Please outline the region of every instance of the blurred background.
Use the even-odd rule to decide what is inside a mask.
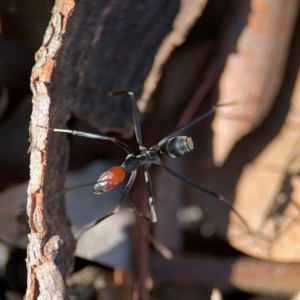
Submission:
[[[158,218],[157,224],[151,224],[131,211],[132,204],[145,215],[150,215],[144,178],[141,170],[131,193],[120,212],[80,235],[86,226],[114,208],[122,194],[124,186],[100,197],[92,193],[93,185],[104,170],[123,162],[126,153],[111,143],[78,137],[67,137],[70,142],[70,156],[63,154],[56,145],[49,147],[49,157],[60,155],[69,165],[67,175],[57,167],[57,181],[64,182],[64,189],[48,185],[54,191],[48,201],[50,207],[65,192],[67,213],[77,242],[74,270],[67,279],[70,299],[257,299],[298,299],[300,269],[299,178],[299,108],[300,90],[299,67],[299,0],[266,0],[238,1],[197,0],[191,1],[127,1],[76,1],[72,14],[62,20],[68,25],[52,67],[48,93],[51,104],[48,126],[74,129],[116,136],[138,153],[132,122],[130,99],[126,95],[121,97],[103,96],[108,91],[132,90],[135,94],[139,110],[144,145],[148,147],[155,144],[175,128],[208,111],[217,103],[229,105],[216,108],[216,114],[207,118],[183,133],[193,138],[195,150],[188,155],[179,159],[163,158],[163,162],[170,168],[227,199],[229,205],[180,181],[155,165],[150,169]],[[0,72],[0,175],[1,299],[22,299],[26,289],[26,254],[28,223],[25,209],[29,176],[28,131],[32,108],[30,84],[30,77],[36,51],[41,47],[51,53],[48,39],[43,37],[52,15],[48,29],[58,24],[60,0],[51,14],[54,1],[1,0]],[[42,110],[43,98],[34,102]],[[173,253],[172,259],[164,246]]]

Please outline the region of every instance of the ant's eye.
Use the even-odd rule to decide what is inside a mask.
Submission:
[[[110,190],[114,188],[124,180],[125,176],[125,172],[123,168],[119,166],[115,166],[117,167],[113,167],[102,174],[99,178],[97,182],[94,187],[94,192],[95,194],[99,194],[110,191]]]

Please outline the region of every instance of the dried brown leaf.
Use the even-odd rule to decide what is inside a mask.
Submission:
[[[236,51],[228,56],[224,71],[221,76],[219,84],[219,103],[224,103],[238,100],[242,104],[233,106],[224,113],[221,110],[217,112],[216,117],[213,123],[213,130],[216,132],[213,140],[213,151],[214,159],[217,164],[223,164],[231,150],[237,141],[261,124],[271,109],[281,84],[285,68],[285,65],[299,5],[299,1],[282,1],[252,0],[248,20],[246,25],[240,34],[235,47]],[[234,27],[230,30],[234,31]]]
[[[285,122],[280,131],[275,137],[245,169],[238,180],[234,205],[236,209],[241,213],[251,228],[252,234],[246,233],[245,228],[232,213],[231,215],[228,236],[230,243],[238,249],[250,255],[265,259],[286,262],[299,262],[300,252],[300,209],[299,189],[300,185],[298,174],[300,170],[299,160],[300,138],[299,126],[300,122],[299,116],[300,96],[300,73],[299,71],[296,84],[291,101],[291,106]],[[285,180],[288,180],[292,190],[291,199],[287,199],[287,205],[282,212],[276,212],[276,202],[280,200],[280,193]],[[277,203],[279,207],[281,203]]]

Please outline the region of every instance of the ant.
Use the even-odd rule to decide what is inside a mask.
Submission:
[[[155,145],[148,148],[143,145],[142,138],[135,97],[133,92],[129,91],[120,91],[118,92],[112,92],[105,94],[110,96],[127,94],[131,100],[132,108],[132,116],[136,139],[139,146],[139,154],[135,155],[130,147],[114,137],[66,129],[48,128],[53,131],[102,140],[107,140],[112,142],[125,151],[127,155],[121,166],[115,166],[106,171],[101,175],[94,186],[94,194],[101,194],[110,191],[119,185],[124,179],[126,173],[132,173],[125,187],[121,197],[114,210],[94,221],[87,229],[92,227],[119,211],[124,201],[132,187],[136,178],[137,172],[140,167],[144,166],[144,173],[148,196],[151,218],[149,219],[140,213],[140,215],[150,220],[154,223],[157,222],[157,215],[155,209],[152,185],[150,176],[149,169],[152,164],[158,165],[171,175],[205,193],[227,204],[230,208],[238,217],[247,229],[250,231],[246,222],[240,214],[236,211],[225,197],[210,190],[187,178],[177,173],[165,165],[161,160],[161,155],[165,155],[175,159],[185,155],[194,149],[193,141],[191,137],[185,136],[178,136],[179,133],[193,126],[202,120],[213,114],[218,107],[222,107],[233,103],[220,104],[213,106],[210,110],[194,119],[188,123],[178,128],[163,138]]]

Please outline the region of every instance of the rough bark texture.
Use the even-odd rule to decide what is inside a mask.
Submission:
[[[51,90],[50,86],[56,59],[60,49],[68,18],[71,14],[74,7],[73,1],[58,1],[53,9],[53,15],[44,37],[43,45],[36,54],[36,64],[32,72],[31,81],[31,87],[33,95],[33,107],[31,119],[31,155],[30,174],[31,178],[28,189],[28,196],[27,211],[31,232],[29,236],[29,244],[27,250],[27,267],[28,271],[26,299],[66,299],[65,279],[72,269],[73,263],[74,240],[70,228],[70,224],[65,212],[65,204],[62,198],[53,197],[63,186],[63,181],[59,179],[67,169],[67,161],[66,161],[68,146],[67,140],[62,136],[53,136],[61,140],[52,141],[50,137],[47,141],[49,122],[51,118],[50,111],[51,102],[50,98]],[[66,113],[62,110],[56,115],[57,119]],[[51,147],[51,153],[47,150]]]

